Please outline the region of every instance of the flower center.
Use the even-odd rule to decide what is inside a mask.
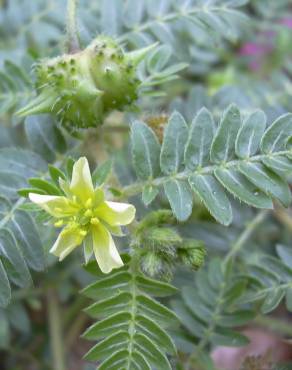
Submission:
[[[59,220],[54,224],[56,227],[60,227],[65,226],[71,228],[78,228],[81,236],[85,237],[88,232],[91,225],[99,225],[100,221],[96,214],[96,208],[92,198],[90,198],[81,206],[79,203],[79,209],[76,215],[65,218]]]

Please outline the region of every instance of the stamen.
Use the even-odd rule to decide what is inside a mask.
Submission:
[[[93,203],[92,198],[89,198],[86,202],[85,204],[86,208],[91,208]]]
[[[93,218],[90,220],[91,224],[96,225],[98,225],[100,221],[99,220],[98,218]]]
[[[85,217],[91,217],[93,213],[91,209],[87,209],[85,213],[84,212]]]
[[[64,223],[64,221],[63,220],[59,220],[53,224],[55,225],[53,226],[57,227],[61,227]]]

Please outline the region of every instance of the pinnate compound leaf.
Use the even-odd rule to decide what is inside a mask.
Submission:
[[[192,194],[186,184],[188,180],[191,189],[194,193],[204,204],[214,218],[224,225],[229,225],[232,221],[232,210],[228,194],[253,207],[268,209],[272,208],[274,199],[279,201],[286,207],[291,203],[291,195],[287,180],[288,175],[292,172],[292,131],[290,123],[292,115],[286,114],[280,117],[265,131],[266,125],[266,115],[261,111],[256,111],[249,115],[242,125],[240,112],[236,104],[231,104],[222,115],[218,128],[216,129],[212,115],[206,108],[202,108],[197,114],[188,129],[181,115],[175,112],[171,117],[166,125],[161,150],[153,132],[146,124],[141,125],[137,123],[133,131],[140,129],[138,140],[132,136],[133,158],[134,165],[138,178],[143,181],[137,191],[143,190],[143,199],[146,205],[154,200],[158,193],[159,188],[163,186],[172,211],[179,222],[185,221],[191,214]],[[142,140],[144,131],[147,138]],[[160,167],[158,160],[160,155]],[[150,156],[150,146],[152,151]]]
[[[128,368],[149,370],[155,368],[166,370],[172,370],[166,354],[176,354],[176,349],[174,343],[165,329],[174,323],[177,324],[177,318],[174,313],[149,295],[153,292],[158,296],[166,296],[173,293],[177,290],[169,284],[150,279],[139,274],[126,271],[130,267],[126,265],[123,271],[114,271],[107,277],[102,276],[94,283],[84,290],[85,294],[97,300],[85,311],[92,316],[101,319],[86,330],[84,337],[90,340],[100,340],[87,354],[85,359],[102,362],[98,369],[117,369]]]

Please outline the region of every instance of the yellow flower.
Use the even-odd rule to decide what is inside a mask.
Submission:
[[[87,159],[83,156],[74,165],[70,184],[60,178],[60,184],[66,196],[61,196],[43,195],[31,193],[29,195],[30,200],[35,203],[56,219],[55,227],[64,227],[50,251],[62,260],[77,247],[83,243],[86,260],[94,253],[98,264],[102,272],[109,273],[112,269],[120,267],[124,264],[122,261],[111,234],[122,235],[120,225],[127,225],[132,222],[135,216],[135,207],[129,204],[105,201],[104,196],[104,191],[100,188],[94,189]]]

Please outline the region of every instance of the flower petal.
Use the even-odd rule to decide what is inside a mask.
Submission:
[[[132,204],[122,203],[106,201],[100,205],[97,210],[97,216],[102,219],[111,226],[126,225],[132,222],[135,216],[136,209]]]
[[[66,228],[62,230],[53,246],[50,251],[50,253],[54,254],[55,256],[59,257],[60,262],[61,261],[78,246],[82,243],[84,237],[80,234],[80,230],[79,229],[75,227],[76,228]]]
[[[85,203],[88,199],[93,197],[94,193],[94,189],[88,162],[85,157],[82,157],[74,164],[73,168],[72,177],[70,187],[70,191],[82,201]]]
[[[103,273],[109,273],[112,269],[117,268],[123,266],[123,262],[116,247],[111,235],[107,229],[103,225],[99,224],[97,225],[93,225],[91,229],[92,232],[93,246],[94,253],[98,264],[100,268]]]
[[[93,255],[93,248],[92,233],[88,233],[83,242],[83,250],[85,262],[85,264],[88,264],[92,255]]]
[[[76,213],[76,206],[66,198],[62,196],[44,195],[33,193],[29,193],[29,199],[43,209],[48,213],[53,216],[56,217],[64,217],[68,216],[73,215]]]

